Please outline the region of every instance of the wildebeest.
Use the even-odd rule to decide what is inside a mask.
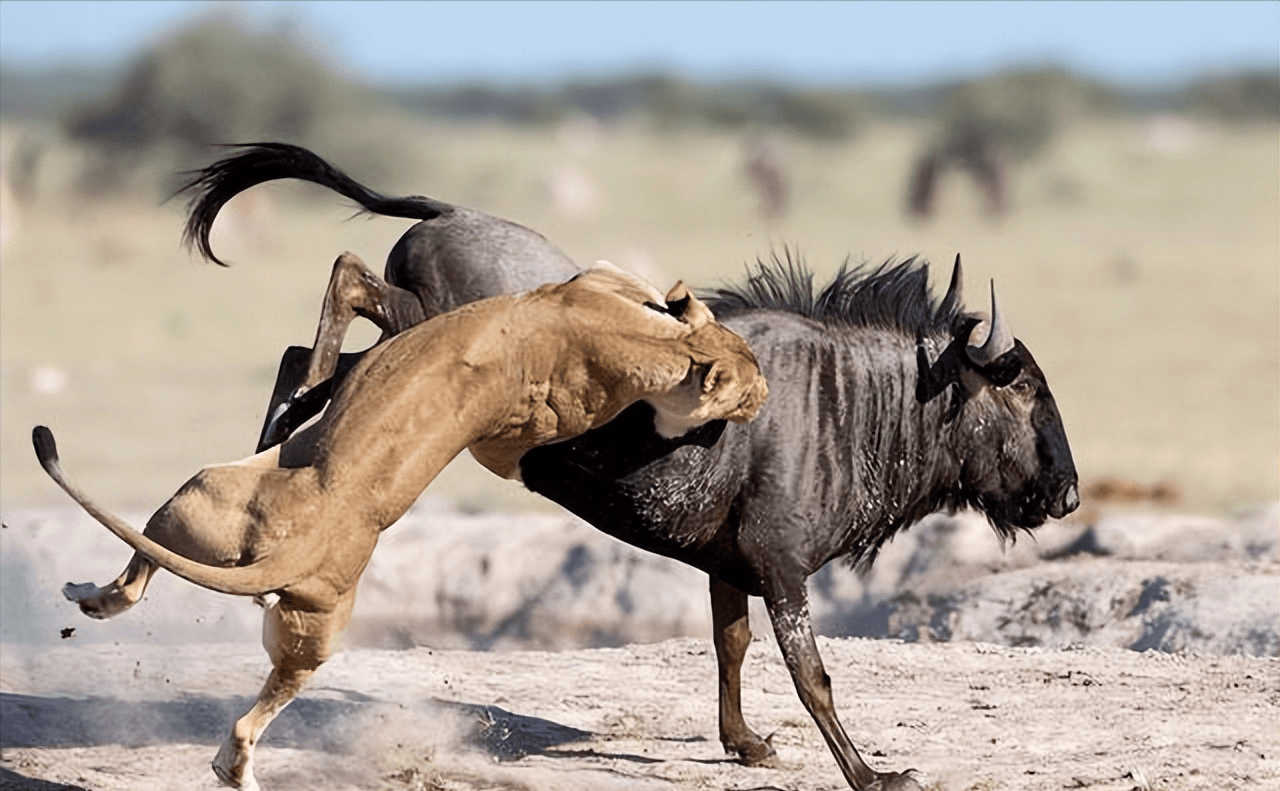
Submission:
[[[391,248],[382,279],[363,266],[340,259],[335,265],[325,297],[313,352],[296,349],[286,354],[258,444],[259,452],[277,443],[323,406],[323,398],[314,398],[290,410],[304,395],[332,377],[339,366],[339,352],[346,329],[358,314],[383,329],[384,339],[420,322],[473,301],[564,281],[582,270],[543,236],[525,227],[490,215],[421,196],[389,198],[365,188],[305,148],[281,143],[257,143],[204,169],[182,190],[195,193],[184,238],[210,260],[225,265],[212,250],[209,234],[218,211],[235,195],[263,182],[287,178],[305,180],[333,189],[373,213],[418,220]],[[290,415],[285,423],[278,422],[287,411]]]
[[[612,423],[564,444],[533,450],[520,461],[525,484],[621,540],[699,567],[710,576],[714,642],[719,666],[721,742],[749,763],[765,759],[773,749],[744,723],[739,700],[740,669],[749,641],[747,595],[763,595],[786,666],[850,786],[856,789],[913,788],[905,774],[875,773],[861,759],[836,717],[830,684],[811,632],[805,579],[838,556],[867,568],[884,542],[930,512],[967,506],[982,511],[1003,538],[1072,512],[1078,505],[1077,478],[1061,419],[1043,374],[1024,345],[1007,334],[996,312],[985,344],[975,348],[968,340],[985,322],[960,310],[958,261],[952,288],[939,306],[928,298],[927,269],[909,262],[870,273],[843,270],[816,295],[799,269],[762,265],[742,290],[723,290],[707,302],[720,318],[749,342],[770,384],[770,402],[751,426],[728,426],[716,443],[646,446],[635,438],[647,432],[640,410],[630,410]]]
[[[136,551],[118,580],[105,586],[69,585],[65,592],[89,615],[109,618],[139,601],[158,566],[200,585],[234,595],[277,596],[265,614],[263,641],[274,667],[253,708],[238,721],[212,764],[221,781],[242,789],[257,789],[252,770],[253,749],[265,728],[327,657],[353,609],[357,584],[383,530],[398,520],[442,469],[465,448],[497,475],[516,478],[520,456],[533,446],[570,437],[602,424],[639,399],[648,400],[665,420],[666,434],[677,435],[710,420],[748,420],[760,409],[767,389],[747,344],[716,322],[707,308],[680,283],[666,296],[615,267],[593,267],[564,283],[479,301],[414,326],[372,349],[346,377],[320,421],[269,450],[234,463],[209,466],[199,472],[150,518],[144,535],[98,507],[64,478],[50,430],[37,426],[32,436],[41,465],[78,503]]]
[[[941,303],[929,294],[927,268],[915,260],[867,271],[842,267],[830,285],[816,292],[803,266],[776,261],[759,265],[742,288],[719,290],[707,300],[714,312],[750,343],[770,384],[770,400],[751,426],[708,424],[674,440],[654,433],[652,409],[637,404],[607,424],[570,441],[532,450],[519,460],[524,484],[628,543],[689,563],[708,572],[719,677],[720,741],[747,764],[766,760],[774,751],[742,718],[739,673],[750,639],[746,598],[762,595],[800,698],[815,720],[850,786],[858,790],[915,788],[909,773],[875,772],[865,764],[840,725],[810,624],[804,580],[821,566],[840,556],[865,569],[893,534],[933,511],[969,506],[984,513],[1002,538],[1072,512],[1078,505],[1077,478],[1061,419],[1043,374],[1024,345],[1012,337],[998,310],[988,319],[963,311],[959,258]],[[243,153],[210,168],[198,181],[188,232],[208,254],[207,230],[221,203],[252,184],[293,175],[333,187],[375,213],[387,202],[311,156],[256,171],[251,157]],[[405,278],[405,269],[468,265],[468,256],[443,257],[398,257],[387,278]],[[526,277],[550,253],[542,250],[495,262]],[[465,280],[466,272],[415,272],[414,282]],[[408,234],[429,233],[421,223]],[[532,234],[522,241],[545,244]]]
[[[929,145],[919,156],[913,166],[908,187],[907,206],[908,214],[919,219],[929,219],[932,215],[941,177],[948,171],[955,170],[968,174],[984,199],[988,213],[994,217],[1004,214],[1008,207],[1008,165],[995,136],[991,131],[974,122],[957,124],[948,130],[943,140]]]
[[[744,169],[760,200],[760,210],[763,217],[770,220],[782,217],[788,211],[791,182],[785,149],[780,138],[773,134],[755,135],[747,141]]]

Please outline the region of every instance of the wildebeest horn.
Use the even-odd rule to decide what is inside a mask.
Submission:
[[[991,289],[991,317],[988,335],[982,346],[966,345],[966,354],[972,364],[979,367],[988,365],[1007,352],[1014,348],[1014,339],[1008,328],[1003,316],[998,309],[994,289],[994,284],[992,280]]]
[[[960,254],[957,253],[954,264],[949,287],[939,307],[940,316],[946,316],[955,311],[961,303],[963,279]]]

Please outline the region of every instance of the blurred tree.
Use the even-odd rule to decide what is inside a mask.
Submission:
[[[310,132],[320,117],[351,109],[351,105],[368,99],[367,92],[342,77],[309,50],[295,30],[285,27],[266,32],[250,30],[232,10],[222,10],[165,38],[138,59],[106,100],[73,113],[66,124],[73,135],[125,149],[141,149],[166,140],[198,147],[244,139],[246,134],[264,134],[297,139]]]
[[[855,94],[847,92],[811,89],[782,92],[777,98],[774,112],[780,125],[806,137],[830,140],[839,140],[853,137],[862,122],[862,107]]]
[[[334,118],[365,115],[380,102],[376,93],[343,77],[314,50],[296,28],[285,24],[266,30],[251,29],[234,8],[228,6],[162,38],[128,67],[118,85],[103,99],[75,108],[64,120],[70,136],[98,145],[105,154],[89,177],[90,186],[111,187],[148,157],[168,159],[159,169],[168,171],[208,160],[210,145],[271,139],[314,144],[321,129],[332,131]]]
[[[607,122],[627,118],[647,119],[657,130],[666,131],[709,128],[743,130],[752,125],[776,128],[807,138],[839,140],[854,136],[870,108],[870,100],[861,92],[849,90],[819,90],[765,83],[699,84],[660,71],[599,80],[574,80],[554,88],[479,86],[475,85],[404,89],[392,93],[406,109],[434,116],[467,120],[494,120],[525,124],[547,124],[559,122],[573,113],[582,113]]]
[[[1080,116],[1111,112],[1120,107],[1121,100],[1116,92],[1060,68],[1017,69],[958,84],[942,96],[937,110],[943,142],[951,135],[960,138],[985,137],[1008,156],[1021,160],[1031,159],[1046,147],[1066,120]]]
[[[1259,70],[1205,79],[1194,83],[1187,90],[1186,104],[1191,111],[1226,121],[1280,121],[1280,73]]]

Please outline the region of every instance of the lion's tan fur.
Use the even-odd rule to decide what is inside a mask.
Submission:
[[[418,325],[376,346],[345,379],[322,418],[281,445],[237,462],[203,468],[152,516],[143,535],[101,510],[63,478],[56,456],[41,459],[49,473],[96,517],[139,552],[119,578],[106,587],[68,586],[67,593],[90,615],[107,618],[135,604],[158,565],[206,587],[238,594],[279,594],[265,615],[264,643],[275,667],[254,708],[239,721],[213,766],[227,784],[253,789],[252,749],[263,729],[329,654],[334,637],[344,627],[352,609],[356,586],[381,532],[398,519],[447,463],[466,448],[495,474],[515,478],[520,456],[534,446],[568,438],[600,425],[637,400],[650,400],[669,426],[686,427],[713,419],[748,420],[760,408],[767,389],[746,343],[716,323],[705,306],[678,284],[664,300],[681,307],[681,319],[666,312],[663,296],[649,285],[612,267],[602,265],[565,283],[470,304]]]

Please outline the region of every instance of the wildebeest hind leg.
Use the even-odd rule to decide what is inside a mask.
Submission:
[[[819,728],[849,785],[857,791],[921,791],[920,787],[910,776],[911,770],[901,773],[877,773],[867,766],[845,733],[836,715],[829,677],[826,673],[812,633],[804,582],[801,578],[797,584],[774,585],[766,589],[765,598],[779,646],[800,698]]]
[[[148,584],[158,567],[143,555],[135,553],[123,572],[112,582],[104,586],[97,586],[92,583],[67,583],[62,590],[67,599],[76,603],[84,614],[94,619],[108,619],[130,608],[140,600]]]
[[[748,597],[744,593],[713,576],[709,579],[713,624],[713,641],[717,658],[719,687],[719,738],[726,752],[738,755],[743,764],[757,765],[776,755],[772,745],[750,729],[743,718],[741,706],[741,667],[751,639],[748,614]]]
[[[354,597],[354,593],[347,595],[333,612],[302,611],[292,607],[285,601],[276,602],[267,608],[264,618],[263,643],[272,661],[273,668],[253,707],[236,722],[231,733],[220,748],[212,763],[212,768],[222,783],[246,791],[259,791],[253,769],[255,747],[266,728],[291,701],[330,654],[334,639],[349,620]]]
[[[424,314],[416,296],[405,290],[389,284],[369,269],[357,255],[345,251],[335,261],[323,305],[312,356],[303,387],[311,388],[333,375],[345,333],[356,316],[366,318],[380,328],[386,336],[394,335],[423,320]]]
[[[291,348],[282,359],[276,385],[257,448],[260,452],[286,439],[290,432],[318,412],[323,405],[323,398],[316,403],[304,406],[301,402],[305,394],[340,372],[341,347],[349,325],[358,316],[368,319],[382,330],[385,339],[425,319],[423,309],[415,294],[387,283],[366,267],[359,256],[345,251],[335,261],[324,299],[313,350],[300,353]],[[285,417],[294,407],[307,413]]]

